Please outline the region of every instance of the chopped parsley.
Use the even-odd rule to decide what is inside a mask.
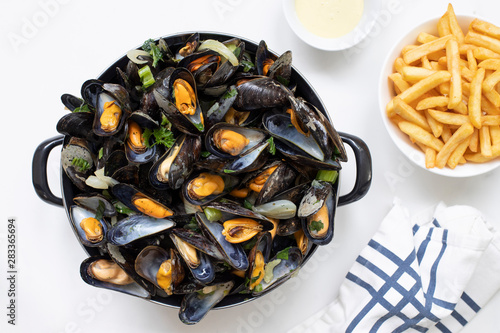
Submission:
[[[320,220],[318,221],[312,221],[309,226],[309,229],[312,231],[319,231],[323,229],[324,227],[324,225],[322,221]]]
[[[173,134],[168,128],[164,127],[160,127],[153,130],[149,129],[145,129],[143,133],[143,137],[147,147],[150,148],[156,144],[163,145],[168,148],[172,147],[175,142],[175,139]],[[154,139],[154,143],[152,144],[150,143],[150,139],[153,135]]]
[[[153,39],[149,39],[144,42],[142,48],[144,51],[149,52],[153,59],[153,67],[157,68],[156,67],[159,61],[163,61],[163,54],[162,50],[158,47]]]
[[[202,157],[205,158],[211,155],[211,153],[207,151],[202,151],[201,154]]]
[[[90,108],[89,108],[88,104],[83,103],[81,106],[77,107],[72,111],[73,113],[82,112],[91,112]]]
[[[288,260],[289,256],[289,253],[290,247],[288,247],[277,253],[276,258],[277,259]]]

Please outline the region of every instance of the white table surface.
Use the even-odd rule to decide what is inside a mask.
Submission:
[[[468,204],[480,209],[491,222],[500,228],[497,190],[500,186],[500,169],[475,178],[457,179],[443,178],[416,167],[407,160],[390,140],[381,120],[377,98],[379,72],[387,51],[404,32],[426,19],[443,15],[448,2],[439,0],[383,0],[384,14],[363,44],[343,52],[327,52],[314,49],[297,38],[288,26],[278,0],[184,0],[173,6],[174,1],[113,1],[30,0],[26,1],[2,1],[0,5],[1,49],[0,94],[2,102],[0,141],[2,145],[0,207],[0,332],[17,332],[281,332],[297,324],[333,300],[337,295],[339,286],[357,255],[374,233],[396,197],[400,197],[413,213],[442,201],[448,204]],[[178,319],[177,310],[156,305],[140,299],[87,286],[79,277],[79,265],[86,255],[74,237],[63,209],[43,203],[35,194],[31,180],[32,155],[39,142],[56,135],[55,124],[65,112],[59,98],[64,92],[79,95],[81,83],[95,77],[119,56],[149,38],[179,32],[199,30],[229,32],[257,41],[264,39],[271,49],[279,53],[292,49],[294,66],[310,81],[327,107],[338,130],[359,136],[369,144],[373,160],[373,181],[369,193],[362,201],[337,209],[336,236],[332,243],[320,249],[296,277],[271,294],[241,306],[210,312],[200,324],[186,327]],[[6,242],[8,217],[16,217],[18,226],[17,326],[7,325]],[[500,25],[500,3],[491,0],[453,1],[456,13],[480,16]],[[500,298],[498,293],[462,332],[498,332],[498,313]],[[49,158],[48,175],[54,193],[60,195],[58,152]],[[352,185],[355,167],[352,162],[344,166],[342,190],[345,194]],[[397,13],[387,11],[390,3]]]

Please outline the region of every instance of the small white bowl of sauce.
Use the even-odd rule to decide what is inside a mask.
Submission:
[[[282,0],[283,9],[287,20],[290,26],[297,36],[308,44],[316,48],[329,51],[336,51],[349,48],[360,42],[368,35],[375,23],[379,13],[381,4],[381,0]]]

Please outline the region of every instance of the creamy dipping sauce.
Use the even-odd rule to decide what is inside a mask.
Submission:
[[[361,19],[364,7],[364,0],[295,0],[295,7],[298,18],[305,28],[315,35],[326,38],[337,38],[347,34],[354,29]]]

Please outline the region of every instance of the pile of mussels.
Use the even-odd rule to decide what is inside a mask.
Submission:
[[[298,268],[311,248],[331,242],[339,181],[316,179],[319,171],[337,172],[346,156],[342,141],[332,125],[316,107],[296,94],[296,83],[292,82],[291,51],[278,57],[269,52],[263,40],[255,53],[245,50],[245,43],[239,39],[202,41],[196,32],[183,45],[167,45],[164,39],[146,41],[142,49],[129,51],[127,65],[116,69],[116,83],[88,80],[81,88],[81,99],[69,94],[62,95],[63,104],[72,111],[60,119],[56,129],[66,136],[61,155],[63,170],[75,186],[74,205],[69,208],[70,221],[84,247],[98,249],[81,266],[81,277],[89,284],[145,298],[160,300],[171,295],[184,294],[178,316],[186,324],[197,323],[228,294],[242,293],[250,297],[259,295],[281,284]],[[156,143],[160,132],[169,134],[166,144]]]

